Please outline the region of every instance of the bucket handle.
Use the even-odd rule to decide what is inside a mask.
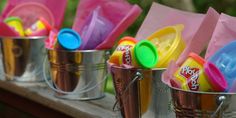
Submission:
[[[5,71],[2,71],[4,72],[0,74],[1,75],[9,78],[13,78],[13,80],[17,80],[17,78],[22,78],[22,77],[9,75],[10,74],[5,73]],[[37,76],[41,74],[43,72],[39,70],[41,69],[37,69],[36,67],[35,71],[37,72],[33,75],[36,76]],[[26,76],[28,77],[24,77],[25,78],[31,78],[34,76]],[[0,58],[3,59],[2,55],[0,55]],[[2,66],[3,66],[3,65],[2,64]],[[42,80],[41,79],[41,81],[42,81]]]
[[[211,116],[211,118],[215,118],[218,112],[219,112],[223,105],[225,100],[226,100],[226,96],[220,96],[217,98],[217,102],[220,103],[216,110]]]
[[[107,81],[105,80],[109,77],[108,76],[107,74],[102,81],[97,83],[97,84],[92,87],[88,88],[86,87],[88,86],[86,86],[79,91],[73,92],[75,91],[71,92],[66,92],[62,90],[61,90],[57,87],[53,87],[52,83],[51,85],[52,82],[49,82],[48,78],[47,80],[46,69],[46,61],[47,63],[46,59],[47,61],[47,56],[46,56],[43,63],[43,74],[45,82],[46,82],[49,87],[50,88],[54,91],[62,94],[69,94],[67,95],[72,94],[74,95],[74,93],[80,94],[90,91],[94,89],[105,81]]]
[[[133,79],[132,80],[127,86],[124,90],[125,91],[121,92],[121,93],[118,97],[117,95],[117,99],[113,106],[113,111],[118,111],[124,106],[119,106],[121,107],[116,109],[118,110],[114,109],[118,106],[117,105],[121,98],[124,94],[126,92],[127,92],[130,87],[134,82],[138,80],[142,80],[143,78],[143,74],[142,76],[141,72],[136,72],[136,73]]]

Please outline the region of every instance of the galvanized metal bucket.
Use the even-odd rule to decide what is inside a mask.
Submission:
[[[2,58],[3,69],[4,71],[0,75],[5,76],[5,80],[12,80],[20,82],[34,82],[43,81],[43,66],[42,64],[44,59],[46,55],[46,50],[44,47],[44,41],[47,37],[13,37],[15,38],[9,37],[0,37],[1,46]]]
[[[171,90],[174,107],[175,112],[177,118],[187,118],[185,117],[192,118],[236,118],[236,93],[226,93],[206,92],[202,92],[186,91],[179,89],[171,87],[170,86]]]
[[[114,85],[116,93],[116,97],[117,101],[116,104],[119,103],[119,107],[117,106],[120,111],[122,116],[125,118],[139,118],[146,113],[150,106],[152,94],[152,81],[151,70],[148,70],[128,69],[115,66],[110,66],[110,71],[112,75]]]
[[[114,66],[110,66],[110,72],[112,75],[114,85],[116,93],[116,97],[117,101],[115,105],[114,110],[118,108],[120,112],[122,117],[127,118],[173,118],[174,116],[174,112],[172,109],[170,89],[165,84],[161,82],[161,76],[162,72],[166,69],[155,69],[151,70],[139,69],[130,69]]]
[[[47,76],[44,77],[50,88],[54,90],[55,92],[55,96],[61,98],[75,100],[87,100],[96,99],[104,97],[104,92],[107,76],[106,61],[109,57],[109,51],[107,50],[93,50],[75,51],[53,50],[48,50],[48,58],[50,65],[50,73],[52,82],[49,82]]]
[[[152,109],[154,113],[154,117],[152,118],[175,118],[175,113],[173,107],[171,95],[171,91],[169,87],[164,83],[163,84],[161,77],[162,77],[162,73],[166,70],[165,69],[161,69],[155,68],[157,69],[152,69],[153,87],[153,96]]]

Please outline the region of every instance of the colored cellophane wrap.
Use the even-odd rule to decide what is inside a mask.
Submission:
[[[111,0],[113,1],[107,0],[80,0],[80,3],[78,4],[75,21],[74,22],[73,29],[75,30],[82,35],[83,42],[85,42],[80,49],[84,50],[93,49],[111,49],[119,36],[134,22],[141,13],[141,8],[137,5],[132,5],[127,2],[128,1],[122,0]],[[96,45],[90,46],[91,42],[96,43]],[[97,21],[104,22],[99,24],[99,22],[95,23],[93,23]],[[96,39],[92,38],[93,36],[97,36]],[[83,37],[83,34],[87,34],[85,35]],[[98,20],[93,20],[93,19],[97,19]],[[101,40],[98,42],[96,41]]]

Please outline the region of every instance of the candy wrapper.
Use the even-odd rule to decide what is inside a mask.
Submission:
[[[190,52],[194,52],[198,54],[207,46],[202,44],[208,44],[208,43],[213,32],[219,17],[219,15],[214,9],[210,8],[207,13],[208,14],[199,14],[188,12],[182,11],[164,6],[154,2],[146,18],[137,34],[136,39],[144,39],[148,37],[150,35],[157,30],[161,28],[169,25],[182,24],[186,27],[185,28],[182,35],[184,40],[186,44],[186,48],[180,56],[181,57],[177,60],[177,64],[176,62],[170,62],[169,66],[166,71],[162,74],[164,80],[163,81],[170,85],[170,78],[171,80],[173,74],[176,70],[179,65],[187,58],[187,56]]]
[[[50,22],[51,25],[55,26],[55,28],[59,29],[62,23],[64,16],[65,9],[67,4],[67,0],[25,0],[8,0],[6,5],[2,13],[2,16],[4,19],[10,16],[17,16],[23,19],[25,25],[28,27],[34,23],[38,18],[39,16],[43,17]],[[27,24],[25,23],[27,20]]]

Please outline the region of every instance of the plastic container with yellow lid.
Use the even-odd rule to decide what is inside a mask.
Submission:
[[[153,43],[157,48],[159,56],[159,60],[156,66],[158,68],[166,68],[171,60],[175,60],[176,61],[184,49],[185,47],[185,43],[182,38],[182,34],[181,34],[184,27],[184,25],[180,24],[174,26],[170,26],[164,27],[164,28],[157,31],[148,37],[147,39]]]

